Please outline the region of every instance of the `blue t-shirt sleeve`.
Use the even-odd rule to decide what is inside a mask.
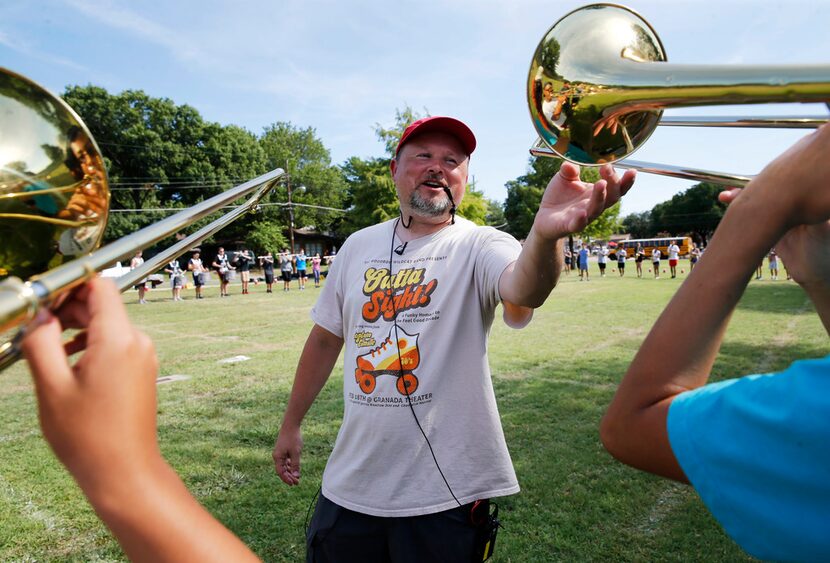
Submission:
[[[830,557],[830,355],[822,359],[797,361],[782,373],[750,376],[716,383],[679,395],[670,406],[667,423],[670,444],[678,462],[703,501],[728,534],[746,551],[757,558],[777,560],[823,560]]]

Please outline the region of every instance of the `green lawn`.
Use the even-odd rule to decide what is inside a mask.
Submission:
[[[731,561],[748,559],[722,532],[689,488],[642,474],[617,463],[605,453],[598,439],[598,420],[641,340],[682,279],[636,279],[632,263],[624,279],[612,272],[600,279],[594,263],[590,283],[567,275],[528,328],[515,332],[497,321],[491,337],[491,362],[505,431],[523,492],[499,501],[504,527],[499,536],[495,561]],[[267,294],[261,284],[244,297],[236,283],[231,299],[219,299],[217,286],[207,288],[207,300],[195,301],[192,290],[185,290],[186,302],[173,303],[167,288],[149,292],[150,305],[139,305],[134,291],[124,295],[131,318],[154,338],[161,361],[161,375],[187,375],[190,379],[159,385],[159,434],[164,453],[197,497],[266,561],[301,561],[304,553],[304,519],[339,427],[342,406],[340,371],[336,372],[306,419],[302,485],[289,490],[273,473],[271,450],[301,348],[311,325],[308,313],[319,290],[298,291],[294,281],[291,292]],[[3,374],[0,408],[0,561],[77,561],[122,560],[124,556],[49,451],[38,430],[36,410],[25,366],[20,363]],[[716,369],[719,378],[784,367],[797,357],[815,357],[828,353],[828,338],[805,296],[792,281],[770,281],[766,270],[764,281],[752,281],[734,317]],[[219,360],[238,355],[250,356],[248,361],[220,365]]]

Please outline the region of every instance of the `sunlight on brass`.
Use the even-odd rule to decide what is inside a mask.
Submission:
[[[261,199],[279,182],[288,176],[283,170],[277,169],[241,184],[98,249],[106,224],[110,197],[103,157],[84,123],[63,101],[27,79],[0,67],[0,236],[0,331],[26,325],[41,307],[55,306],[72,289],[105,268],[182,230],[244,197],[249,199],[197,231],[145,261],[142,266],[117,279],[116,283],[122,291],[258,206]],[[19,345],[25,327],[14,338],[0,345],[0,371],[19,359]]]
[[[76,113],[63,101],[28,79],[0,68],[0,241],[0,278],[14,276],[25,279],[87,253],[99,245],[106,225],[109,205],[109,189],[102,156],[88,130]]]
[[[797,66],[743,66],[681,65],[667,63],[665,50],[653,28],[633,10],[615,4],[593,4],[570,12],[551,27],[537,47],[528,70],[527,95],[532,122],[541,139],[558,155],[577,164],[598,165],[626,158],[646,142],[660,121],[664,108],[785,102],[824,102],[830,98],[830,67],[823,65]],[[817,119],[782,118],[768,119],[763,126],[759,120],[690,117],[672,119],[674,125],[753,127],[815,127],[824,122]]]

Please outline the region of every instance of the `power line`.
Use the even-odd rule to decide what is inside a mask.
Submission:
[[[171,213],[181,211],[188,208],[134,208],[130,209],[111,209],[108,213],[129,213],[138,214],[154,212],[162,212]],[[348,209],[344,209],[308,204],[292,203],[291,206],[311,208],[346,213]],[[275,203],[262,203],[257,207],[268,207],[272,206],[287,207],[290,205],[286,202],[279,202]],[[226,206],[219,209],[228,210],[232,210],[240,206]]]
[[[289,207],[289,206],[310,208],[326,210],[341,212],[348,212],[347,209],[336,208],[324,206],[308,204],[293,202],[290,204],[282,202],[273,202],[271,203],[263,203],[259,204],[259,207],[268,207],[272,206]]]
[[[159,190],[183,190],[198,189],[221,188],[229,184],[233,184],[233,182],[219,182],[221,183],[210,184],[192,185],[166,186],[157,184],[151,185],[127,184],[121,184],[121,186],[136,186],[134,187],[118,187],[120,184],[115,184],[116,187],[110,187],[110,191],[136,191]]]
[[[170,152],[170,146],[177,148],[194,151],[205,154],[222,155],[227,155],[229,151],[223,151],[202,147],[176,144],[171,142],[171,145],[166,147],[157,147],[149,145],[133,144],[119,143],[97,140],[97,144],[101,146],[105,146],[138,149],[144,149],[153,152]]]
[[[165,178],[157,176],[119,176],[119,180],[142,180],[166,183],[173,183],[173,181],[192,182],[201,182],[205,181],[205,175],[200,176],[168,176]],[[228,178],[227,181],[245,181],[251,178]]]
[[[119,179],[119,181],[110,182],[110,185],[118,186],[125,185],[143,186],[148,185],[163,185],[170,186],[194,184],[238,183],[246,181],[251,178],[233,178],[221,179],[217,178],[207,179],[203,178],[194,178],[175,181],[167,180],[163,178],[147,178],[136,180],[128,181],[124,178]]]

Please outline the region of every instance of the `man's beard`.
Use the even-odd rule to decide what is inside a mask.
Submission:
[[[422,216],[431,217],[439,217],[445,214],[451,208],[451,203],[446,194],[428,199],[424,198],[419,190],[416,189],[411,195],[409,201],[410,209],[415,213]]]

